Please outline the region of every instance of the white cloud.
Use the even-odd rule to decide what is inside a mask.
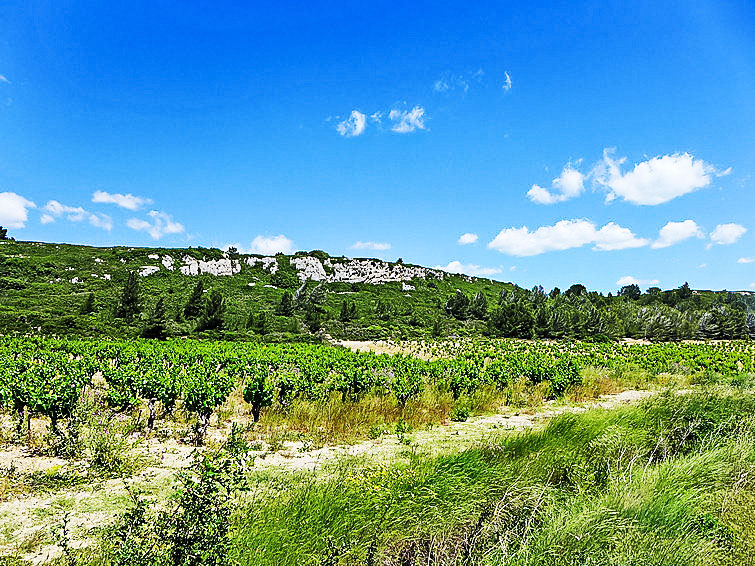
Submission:
[[[40,221],[43,224],[55,223],[55,219],[52,215],[48,214],[42,214]]]
[[[186,230],[181,223],[174,221],[170,215],[159,211],[153,210],[148,213],[153,222],[135,218],[132,218],[127,221],[127,226],[132,229],[138,231],[146,231],[153,239],[157,240],[168,234],[175,234],[182,233]]]
[[[443,270],[449,273],[459,273],[474,276],[480,276],[484,277],[500,273],[502,269],[498,268],[483,267],[473,264],[463,264],[460,262],[455,260],[450,262],[447,266],[435,266],[435,269]]]
[[[0,195],[0,225],[6,228],[11,228],[15,229],[24,227],[28,217],[28,209],[37,207],[34,203],[13,192],[2,192]]]
[[[504,228],[487,246],[505,254],[523,257],[536,255],[551,251],[563,250],[580,247],[589,244],[594,244],[593,249],[599,251],[607,251],[641,247],[648,244],[648,240],[636,237],[630,230],[611,222],[598,229],[592,221],[581,219],[559,221],[555,225],[539,227],[531,233],[526,226],[519,228]]]
[[[559,176],[552,181],[552,191],[535,184],[532,187],[527,194],[532,201],[538,204],[552,204],[570,199],[578,196],[584,191],[584,181],[585,177],[580,171],[573,167],[570,161],[564,168]],[[579,165],[581,159],[575,164]]]
[[[665,248],[676,244],[693,237],[703,239],[705,235],[698,225],[692,220],[688,219],[680,222],[669,222],[660,229],[659,233],[659,237],[656,241],[652,243],[651,248],[656,249]]]
[[[76,207],[65,205],[55,200],[49,200],[43,208],[45,213],[43,223],[47,223],[52,222],[54,218],[59,218],[64,215],[66,215],[68,220],[74,222],[79,222],[84,220],[87,216],[88,212],[81,207]]]
[[[346,137],[355,137],[360,135],[365,131],[366,125],[366,115],[356,110],[352,110],[350,117],[337,124],[336,128],[340,135]]]
[[[632,276],[627,275],[620,278],[616,283],[616,285],[620,286],[633,285],[631,284],[640,285],[654,285],[659,283],[659,279],[638,279]]]
[[[418,129],[422,130],[426,129],[424,123],[425,108],[416,105],[411,111],[403,111],[394,109],[390,111],[389,118],[394,124],[392,131],[399,133],[409,133]]]
[[[706,268],[707,267],[707,263],[702,263],[697,266],[700,269]]]
[[[97,203],[114,204],[122,208],[134,211],[139,209],[145,205],[153,203],[151,199],[128,194],[114,193],[112,194],[105,191],[98,190],[93,193],[92,200],[93,203]]]
[[[510,76],[508,72],[505,72],[505,80],[503,86],[502,85],[503,90],[507,92],[511,90],[512,86],[512,81]]]
[[[451,89],[451,83],[446,79],[438,79],[433,84],[433,90],[437,92],[446,92]]]
[[[465,233],[460,236],[457,242],[458,244],[462,245],[475,244],[478,240],[478,235],[473,233]]]
[[[366,249],[378,251],[383,251],[388,250],[392,247],[390,243],[386,243],[367,241],[366,242],[360,241],[356,241],[351,247],[351,249]]]
[[[8,84],[10,84],[10,82],[5,76],[0,74],[0,82]]]
[[[92,226],[103,229],[107,231],[111,230],[113,226],[112,220],[110,216],[103,214],[95,213],[89,214],[89,222]]]
[[[252,241],[250,251],[255,254],[268,255],[273,255],[277,253],[290,254],[293,250],[293,241],[281,234],[280,235],[266,237],[268,236],[257,235]]]
[[[475,73],[457,74],[446,73],[440,78],[433,83],[433,91],[443,93],[456,90],[460,90],[464,92],[468,92],[473,83],[480,83],[484,75],[483,69],[478,69]]]
[[[743,226],[735,223],[719,224],[716,227],[710,235],[711,245],[729,245],[738,241],[748,230]]]
[[[742,264],[747,264],[755,262],[755,258],[751,257],[742,257],[737,260],[737,263]]]
[[[658,205],[709,185],[716,170],[713,166],[686,153],[679,153],[654,157],[635,165],[632,170],[622,173],[621,166],[627,158],[613,159],[613,149],[605,149],[602,161],[593,168],[591,175],[596,185],[608,192],[606,203],[619,197],[631,203],[641,205]]]
[[[376,111],[369,116],[371,120],[379,125],[382,123],[382,119],[383,113],[380,111]]]

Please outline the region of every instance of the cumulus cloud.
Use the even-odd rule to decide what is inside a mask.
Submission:
[[[512,86],[512,81],[510,76],[508,72],[505,72],[505,80],[502,86],[503,90],[507,92],[511,90]]]
[[[409,133],[418,130],[425,130],[424,117],[425,111],[424,107],[416,106],[411,110],[405,111],[394,109],[390,111],[389,118],[394,124],[391,130],[398,133]]]
[[[742,264],[747,264],[755,262],[755,258],[751,257],[740,257],[737,261],[737,263]]]
[[[352,110],[350,117],[337,124],[336,128],[340,135],[346,137],[355,137],[360,135],[365,131],[366,125],[366,115],[356,110]]]
[[[88,214],[82,207],[76,207],[65,205],[56,200],[51,200],[46,203],[42,210],[47,214],[43,215],[42,223],[46,223],[53,222],[55,218],[59,218],[64,215],[66,216],[69,221],[78,222],[85,220]]]
[[[153,210],[148,213],[151,221],[136,218],[132,218],[127,221],[127,226],[134,230],[147,232],[153,239],[158,240],[168,234],[177,234],[182,233],[186,230],[181,223],[174,221],[170,215],[164,212]]]
[[[519,228],[504,228],[487,246],[505,254],[522,257],[537,255],[547,252],[581,247],[593,243],[593,249],[599,251],[607,251],[641,247],[648,244],[648,240],[639,238],[628,229],[611,222],[598,229],[593,222],[583,219],[561,220],[552,226],[542,226],[531,232],[526,226]]]
[[[290,254],[293,250],[293,241],[288,238],[284,235],[280,234],[275,236],[269,236],[257,235],[253,240],[251,244],[250,253],[265,255],[273,255],[277,253]]]
[[[632,276],[627,275],[620,278],[615,284],[619,286],[633,285],[631,284],[640,285],[654,285],[659,284],[659,279],[638,279]]]
[[[584,191],[584,182],[585,176],[569,162],[564,168],[559,176],[553,179],[551,191],[536,184],[534,184],[527,194],[532,201],[538,204],[552,204],[570,199],[578,196]],[[579,165],[580,161],[575,164]]]
[[[737,242],[748,230],[743,226],[735,223],[719,224],[716,227],[710,235],[711,243],[708,245],[729,245]]]
[[[435,268],[450,273],[459,273],[474,276],[479,276],[483,277],[501,273],[501,269],[499,268],[482,267],[474,264],[463,264],[459,261],[455,260],[444,266],[435,266]]]
[[[95,203],[114,204],[122,208],[134,211],[139,209],[144,206],[153,203],[152,199],[136,196],[132,194],[110,193],[99,190],[93,193],[92,202]]]
[[[103,229],[109,232],[113,228],[113,223],[111,217],[107,215],[98,213],[94,213],[89,215],[88,219],[90,224],[95,227]]]
[[[460,236],[457,243],[461,245],[467,245],[476,243],[478,240],[478,235],[473,233],[465,233]]]
[[[385,243],[369,241],[356,241],[351,247],[351,249],[365,249],[379,251],[383,251],[388,250],[392,247],[390,243]]]
[[[13,192],[0,192],[0,224],[6,228],[23,228],[28,218],[28,209],[36,207],[35,203]]]
[[[654,157],[648,160],[636,164],[631,171],[621,172],[621,166],[627,158],[613,159],[613,149],[605,149],[603,159],[593,168],[591,175],[596,186],[607,191],[606,203],[620,197],[628,202],[639,205],[657,205],[710,185],[712,178],[717,172],[713,166],[687,153],[678,153]]]
[[[95,213],[91,213],[79,206],[76,207],[63,204],[56,200],[49,200],[42,209],[44,212],[40,219],[42,224],[47,224],[55,222],[55,220],[64,216],[71,222],[81,222],[87,219],[91,225],[95,227],[110,231],[113,225],[112,220],[108,215]]]
[[[698,225],[692,220],[688,219],[680,222],[669,222],[659,230],[659,237],[656,241],[652,243],[651,248],[655,249],[666,248],[693,237],[703,239],[705,235]]]

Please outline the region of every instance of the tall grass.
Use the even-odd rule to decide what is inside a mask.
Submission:
[[[328,476],[304,474],[287,478],[287,489],[271,498],[269,490],[259,489],[241,503],[233,519],[234,557],[241,564],[299,565],[303,564],[446,565],[456,564],[565,565],[590,564],[661,565],[746,564],[755,553],[753,515],[755,511],[755,393],[709,389],[691,394],[667,393],[640,405],[559,416],[541,431],[520,433],[459,454],[431,459],[412,458],[408,464],[377,465],[349,460]]]

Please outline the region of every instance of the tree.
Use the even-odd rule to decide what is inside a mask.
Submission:
[[[276,314],[282,316],[291,316],[294,311],[294,299],[293,294],[289,291],[285,291],[282,296],[280,302],[276,308]]]
[[[94,311],[95,301],[94,293],[90,292],[81,307],[80,312],[81,315],[86,315],[91,313]]]
[[[636,284],[631,284],[629,285],[622,286],[618,293],[618,295],[626,298],[630,300],[638,300],[641,296],[641,292],[639,286]]]
[[[392,313],[392,309],[390,304],[386,303],[379,299],[377,300],[374,311],[376,316],[381,320],[386,321],[391,319]]]
[[[469,314],[474,318],[481,320],[486,319],[488,308],[488,303],[486,295],[481,290],[473,297],[468,310]]]
[[[217,290],[213,290],[205,301],[203,311],[197,324],[196,331],[212,330],[221,329],[224,322],[223,317],[225,310],[225,302],[223,297]]]
[[[470,300],[462,291],[457,289],[456,294],[448,299],[445,306],[446,312],[450,315],[459,320],[465,320],[468,315],[468,311],[470,304]]]
[[[204,285],[202,280],[199,280],[195,286],[189,299],[184,307],[183,311],[184,317],[188,320],[194,319],[198,317],[202,311],[203,306],[204,292]]]
[[[8,239],[7,236],[7,229],[6,229],[1,226],[0,227],[0,240],[4,240]]]
[[[570,286],[564,293],[568,297],[577,297],[582,296],[588,294],[585,286],[581,284],[577,283]]]
[[[340,321],[345,323],[354,320],[357,316],[355,303],[345,300],[342,303],[339,318]]]
[[[139,293],[137,274],[133,271],[131,271],[124,287],[122,293],[118,306],[115,313],[115,317],[131,321],[135,316],[141,312],[139,302],[138,291]]]
[[[141,333],[142,337],[163,340],[167,338],[168,332],[164,302],[163,298],[161,296],[155,305],[154,309],[150,315],[146,324]]]
[[[254,333],[258,334],[263,335],[267,334],[269,327],[269,322],[267,312],[263,311],[256,315],[253,313],[250,314],[247,324],[247,328],[251,329]]]

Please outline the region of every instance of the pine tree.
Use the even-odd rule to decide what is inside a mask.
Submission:
[[[137,274],[131,270],[125,285],[121,296],[120,301],[115,313],[115,317],[131,321],[135,316],[141,312],[139,302],[138,291],[139,293]]]
[[[196,331],[213,330],[218,330],[222,328],[224,323],[223,316],[225,312],[225,302],[223,297],[217,290],[213,290],[205,301],[202,313],[197,324]]]
[[[164,302],[163,298],[160,296],[152,312],[149,317],[147,322],[141,333],[142,337],[147,338],[153,338],[163,340],[168,337],[168,332]]]
[[[195,286],[190,297],[183,310],[183,314],[187,320],[195,319],[201,314],[203,307],[203,298],[204,288],[203,281],[199,280]]]
[[[249,317],[247,324],[247,328],[251,329],[254,333],[258,334],[263,335],[267,334],[269,323],[267,313],[263,311],[258,314],[252,312]]]
[[[289,291],[285,291],[282,296],[280,302],[276,308],[276,314],[280,316],[291,316],[294,311],[294,299],[292,293]]]
[[[94,293],[90,292],[81,307],[80,312],[81,315],[86,315],[91,313],[94,311],[95,301]]]
[[[0,240],[4,240],[7,239],[7,229],[3,228],[4,227],[0,226]]]
[[[468,311],[470,315],[474,318],[482,320],[486,318],[488,309],[488,303],[486,295],[480,291],[475,295],[470,304]]]

